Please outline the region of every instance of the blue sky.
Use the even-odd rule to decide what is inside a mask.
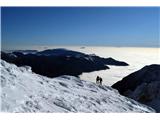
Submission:
[[[147,7],[140,7],[142,8],[134,7],[90,7],[86,8],[82,7],[34,7],[3,7],[1,11],[1,15],[2,25],[1,23],[2,31],[2,49],[15,48],[19,46],[42,45],[81,45],[88,46],[86,45],[101,46],[122,46],[129,47],[127,46],[142,47],[157,47],[159,39],[159,30],[158,32],[159,24],[159,8]]]

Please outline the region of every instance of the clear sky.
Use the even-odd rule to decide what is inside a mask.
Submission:
[[[157,47],[159,42],[159,18],[160,14],[159,8],[147,7],[140,7],[142,8],[134,7],[127,8],[121,7],[90,7],[86,8],[82,7],[31,7],[22,7],[18,8],[14,7],[4,7],[1,9],[2,45],[2,49],[15,48],[19,46],[44,45],[81,45],[88,46],[86,45],[101,46],[122,46],[129,47],[127,46],[144,47]]]

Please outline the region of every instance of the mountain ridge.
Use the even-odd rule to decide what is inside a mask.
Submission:
[[[153,108],[158,112],[160,112],[160,77],[160,65],[158,64],[151,64],[153,65],[148,65],[137,71],[125,77],[120,81],[111,86],[114,88],[118,90],[121,94],[131,98],[142,103],[147,105]]]
[[[109,68],[107,65],[125,66],[129,65],[127,63],[120,61],[115,60],[112,58],[102,58],[98,56],[94,55],[90,55],[75,51],[68,50],[64,49],[50,49],[52,50],[47,50],[38,52],[33,54],[29,53],[30,54],[23,54],[23,52],[15,52],[9,53],[1,52],[1,59],[2,59],[8,62],[16,64],[18,66],[20,66],[27,65],[32,67],[32,69],[35,73],[50,77],[57,77],[61,75],[68,75],[77,76],[83,73],[84,72],[90,72],[100,70],[110,69]]]

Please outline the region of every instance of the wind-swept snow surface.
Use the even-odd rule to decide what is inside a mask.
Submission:
[[[1,70],[1,112],[154,112],[154,110],[148,107],[128,98],[122,96],[115,90],[110,87],[106,86],[99,86],[94,83],[88,81],[84,81],[79,79],[75,77],[67,76],[63,76],[53,79],[38,75],[32,72],[30,67],[18,67],[14,65],[1,60],[0,68]]]

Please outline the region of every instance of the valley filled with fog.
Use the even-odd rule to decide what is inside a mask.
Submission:
[[[97,71],[86,73],[84,73],[81,75],[79,77],[84,80],[88,80],[94,82],[96,81],[96,76],[98,75],[103,78],[103,84],[111,86],[112,85],[123,78],[124,77],[140,69],[146,65],[155,64],[160,64],[160,48],[156,48],[134,47],[103,47],[97,46],[99,47],[91,46],[49,46],[40,46],[36,47],[36,46],[29,49],[32,49],[40,50],[59,48],[65,48],[71,50],[77,51],[89,54],[95,54],[101,57],[107,58],[110,57],[114,58],[114,59],[126,62],[130,65],[128,66],[113,66],[109,65],[110,69]]]
[[[160,64],[160,60],[158,56],[160,56],[160,52],[159,51],[160,49],[156,48],[118,48],[100,47],[96,47],[98,48],[93,48],[92,51],[96,54],[103,57],[112,57],[117,60],[121,60],[126,62],[130,65],[128,66],[108,66],[111,68],[108,70],[103,70],[89,73],[85,73],[80,76],[81,79],[93,80],[94,82],[97,75],[98,75],[102,77],[103,79],[103,83],[107,85],[111,85],[122,79],[124,77],[131,73],[132,73],[140,69],[146,65],[155,64]]]
[[[105,70],[101,70],[92,72],[85,72],[79,76],[81,79],[86,80],[93,82],[97,81],[96,80],[97,75],[98,76],[102,77],[103,81],[103,84],[111,86],[112,85],[126,76],[138,70],[147,65],[156,64],[160,64],[160,48],[156,48],[138,47],[110,47],[92,46],[33,46],[35,47],[31,46],[30,47],[26,47],[20,48],[18,49],[29,49],[41,51],[44,50],[49,49],[64,48],[70,50],[77,51],[88,54],[94,54],[98,56],[106,58],[111,57],[116,60],[123,61],[129,64],[129,66],[121,66],[107,65],[110,69]]]

